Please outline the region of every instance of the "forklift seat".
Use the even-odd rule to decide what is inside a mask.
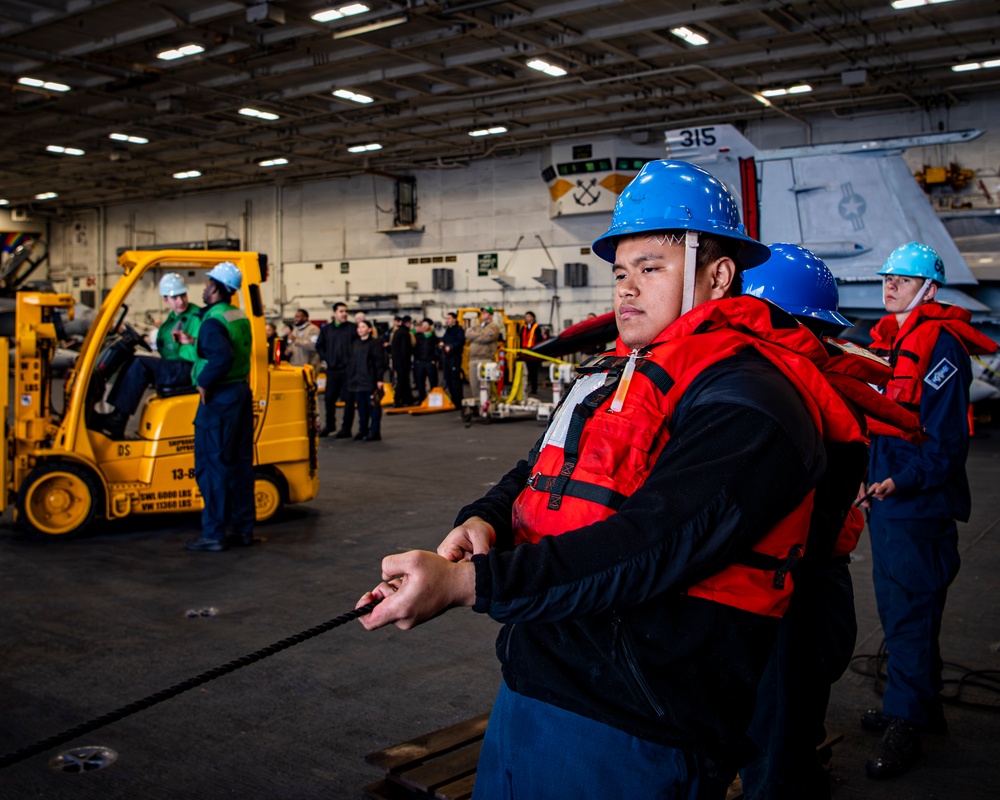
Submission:
[[[155,389],[159,397],[165,398],[190,394],[197,393],[198,388],[195,384],[184,386],[156,386]]]

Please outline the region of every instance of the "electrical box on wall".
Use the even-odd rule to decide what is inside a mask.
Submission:
[[[584,287],[588,286],[588,265],[585,263],[565,263],[564,267],[565,271],[565,285],[568,287]]]
[[[433,290],[442,291],[449,291],[454,289],[454,270],[450,268],[434,268],[432,271],[432,286]]]

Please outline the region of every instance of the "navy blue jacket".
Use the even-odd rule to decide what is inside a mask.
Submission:
[[[936,343],[929,363],[931,373],[945,359],[949,362],[934,383],[924,379],[921,392],[919,419],[929,439],[922,446],[916,446],[896,437],[876,436],[872,440],[869,482],[880,481],[892,477],[897,490],[883,501],[873,500],[873,513],[892,519],[952,519],[968,522],[971,509],[971,496],[965,468],[970,438],[967,413],[972,376],[969,354],[952,334],[942,331]]]

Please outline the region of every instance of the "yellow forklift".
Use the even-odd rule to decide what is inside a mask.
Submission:
[[[187,276],[192,293],[204,283],[203,274],[218,262],[231,261],[242,270],[242,288],[230,301],[244,309],[253,327],[253,352],[249,378],[254,408],[255,506],[259,522],[273,517],[283,504],[307,502],[319,493],[315,377],[312,367],[269,366],[261,283],[266,276],[266,256],[255,253],[199,250],[127,251],[118,258],[124,273],[104,300],[65,380],[61,408],[53,402],[52,362],[65,320],[73,319],[74,300],[70,294],[19,292],[16,297],[16,331],[12,344],[0,337],[0,358],[12,364],[13,393],[7,371],[0,389],[7,434],[0,438],[0,511],[15,502],[17,520],[27,530],[42,537],[66,537],[80,533],[101,517],[111,520],[135,514],[199,511],[204,505],[195,480],[193,422],[200,396],[194,388],[157,388],[133,416],[134,436],[113,440],[96,428],[96,405],[104,398],[108,386],[134,358],[136,348],[149,348],[126,319],[130,294],[160,297],[155,289],[162,274],[173,271]]]

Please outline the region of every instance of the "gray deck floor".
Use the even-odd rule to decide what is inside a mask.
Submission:
[[[377,583],[383,555],[412,548],[434,549],[462,504],[479,494],[530,448],[542,429],[533,420],[466,426],[453,414],[384,417],[383,442],[321,441],[321,497],[308,505],[290,508],[274,523],[257,528],[264,545],[220,554],[190,554],[182,546],[197,530],[197,515],[141,517],[108,525],[78,541],[36,543],[11,527],[9,510],[0,526],[0,753],[11,752],[348,611],[362,593]],[[489,710],[500,677],[492,646],[497,624],[468,610],[453,611],[411,632],[385,630],[369,634],[354,622],[73,742],[112,747],[120,758],[108,769],[77,776],[48,770],[49,753],[0,771],[0,798],[150,798],[344,798],[359,800],[381,773],[361,760],[364,754]],[[855,724],[860,709],[877,702],[871,679],[850,671],[834,689],[828,728],[846,734],[834,755],[835,798],[976,800],[1000,795],[1000,697],[966,688],[963,700],[993,705],[992,711],[963,706],[948,707],[949,735],[927,738],[925,763],[901,779],[879,784],[865,777],[862,762],[874,739]],[[1000,617],[997,612],[1000,577],[1000,429],[982,429],[972,448],[973,519],[961,528],[963,567],[951,594],[942,639],[944,658],[969,669],[1000,669]],[[860,631],[857,653],[874,653],[882,640],[871,591],[869,548],[864,540],[854,565]],[[189,618],[185,611],[212,607],[217,615]]]

